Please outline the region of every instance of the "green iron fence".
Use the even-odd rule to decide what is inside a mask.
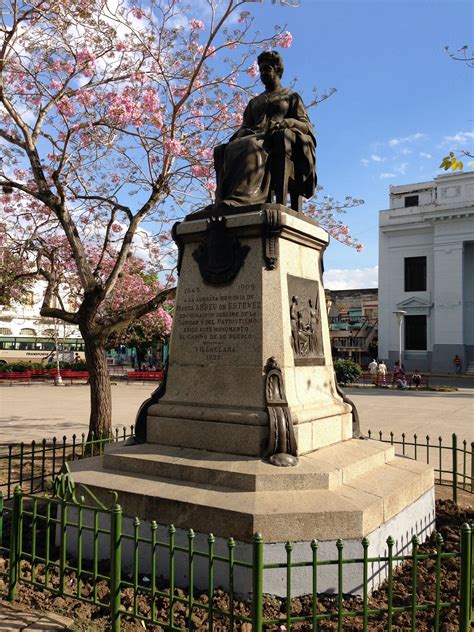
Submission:
[[[452,500],[457,503],[458,497],[458,489],[474,494],[474,442],[469,443],[465,440],[459,441],[457,435],[453,433],[449,442],[439,436],[436,440],[427,435],[424,442],[415,433],[411,439],[403,432],[398,439],[393,432],[384,435],[382,431],[373,434],[370,429],[367,436],[372,439],[377,439],[395,446],[397,455],[407,456],[416,460],[421,460],[433,466],[435,471],[435,484],[452,487]]]
[[[311,543],[311,562],[296,562],[292,559],[293,545],[286,543],[286,563],[264,564],[264,540],[255,535],[252,560],[238,558],[233,539],[227,542],[225,553],[215,550],[215,539],[210,535],[205,549],[196,547],[194,533],[189,531],[187,544],[177,543],[174,528],[169,528],[167,537],[159,536],[156,522],[144,527],[136,517],[132,531],[123,530],[121,509],[117,504],[108,509],[92,496],[92,506],[80,498],[70,486],[51,494],[36,492],[45,488],[67,461],[101,454],[108,442],[122,440],[133,434],[133,428],[117,431],[112,439],[86,441],[85,438],[8,446],[0,458],[4,478],[0,487],[0,557],[8,561],[0,566],[0,595],[13,599],[18,583],[27,583],[55,594],[64,595],[102,607],[110,612],[114,632],[120,629],[120,617],[124,615],[159,625],[167,630],[192,629],[199,612],[207,617],[207,629],[212,630],[219,624],[233,630],[235,625],[251,623],[253,631],[285,625],[288,630],[297,623],[309,624],[313,630],[344,629],[349,620],[359,618],[363,629],[369,631],[371,625],[385,625],[387,630],[397,629],[397,618],[404,614],[410,617],[411,624],[402,628],[415,630],[421,612],[432,611],[432,630],[443,630],[443,613],[459,613],[459,631],[469,630],[472,617],[474,525],[462,525],[458,550],[447,550],[439,534],[432,551],[420,553],[417,539],[412,540],[410,553],[395,556],[392,541],[387,539],[386,557],[370,557],[369,542],[363,542],[363,557],[356,559],[344,559],[344,542],[339,542],[331,560],[318,558],[318,542]],[[437,484],[450,485],[455,502],[459,489],[473,494],[473,445],[452,436],[450,441],[412,438],[379,432],[377,439],[394,445],[397,453],[433,464]],[[203,562],[208,568],[208,589],[197,598],[193,589],[186,594],[177,588],[175,563],[178,556],[186,556],[188,585],[193,586],[196,565]],[[287,595],[275,617],[263,592],[264,576],[276,569],[286,573]],[[374,608],[369,599],[368,569],[374,564],[385,564],[387,569],[386,604]],[[361,601],[347,602],[343,594],[344,570],[352,564],[362,564],[364,569],[364,587]],[[318,569],[331,564],[337,569],[339,590],[328,607],[318,591]],[[294,575],[301,568],[309,569],[311,580],[304,612],[291,603],[291,588]],[[412,596],[410,602],[401,602],[393,588],[397,565],[404,561],[411,565]],[[460,564],[460,586],[457,600],[443,595],[443,568],[452,563]],[[418,594],[419,572],[427,564],[436,586],[436,599],[424,603]],[[234,580],[239,568],[251,574],[252,598],[245,604],[234,596]],[[218,565],[226,567],[228,589],[226,597],[219,596],[215,570]],[[130,576],[122,572],[122,552],[128,547],[133,549],[133,568]],[[167,584],[163,584],[156,562],[166,554]],[[108,562],[99,560],[99,552],[105,548],[109,551]],[[140,572],[145,550],[149,573]],[[17,484],[23,485],[28,492],[13,490]],[[86,556],[84,551],[87,540],[92,541]]]
[[[65,436],[61,439],[43,440],[39,442],[0,445],[0,488],[6,500],[11,499],[16,484],[31,492],[44,490],[48,482],[54,478],[66,462],[102,454],[106,445],[111,442],[124,440],[133,435],[134,427],[115,429],[113,437],[104,439],[86,438],[85,433],[78,437],[74,434],[70,440]],[[433,438],[428,435],[422,439],[415,434],[410,438],[404,432],[398,437],[393,433],[373,432],[369,429],[367,437],[394,445],[397,454],[420,460],[432,465],[435,470],[435,482],[440,485],[446,485],[452,487],[452,499],[457,502],[458,489],[474,494],[474,442],[460,441],[455,433],[449,441],[441,437]]]
[[[25,490],[32,492],[44,490],[49,482],[57,475],[66,462],[101,455],[107,444],[124,440],[133,435],[134,429],[133,425],[128,428],[116,428],[112,436],[105,438],[95,438],[93,434],[87,439],[84,433],[80,436],[73,434],[71,439],[64,436],[59,439],[55,437],[49,440],[43,439],[39,442],[0,444],[0,492],[3,492],[5,500],[11,499],[16,485],[20,485]]]
[[[395,553],[393,538],[387,538],[385,556],[371,557],[369,540],[362,540],[363,554],[358,560],[344,557],[344,541],[337,541],[333,559],[319,559],[317,540],[308,544],[308,561],[296,561],[293,557],[293,543],[282,544],[287,560],[278,564],[264,562],[264,541],[258,533],[253,538],[251,559],[236,553],[236,543],[231,538],[226,542],[226,552],[216,550],[214,536],[208,535],[206,548],[195,546],[195,532],[188,530],[186,543],[178,543],[175,528],[170,526],[165,537],[155,521],[143,525],[137,517],[128,530],[124,525],[121,508],[114,499],[111,507],[106,507],[84,486],[75,486],[66,472],[57,476],[53,493],[33,494],[23,493],[19,487],[15,488],[13,508],[1,511],[7,541],[1,551],[9,560],[0,572],[0,594],[14,601],[19,585],[25,584],[49,593],[99,606],[109,613],[113,632],[119,632],[121,618],[125,616],[170,630],[205,628],[210,631],[224,628],[233,630],[250,623],[254,632],[270,629],[291,630],[297,623],[306,623],[314,631],[347,630],[349,621],[357,619],[364,631],[376,629],[416,631],[419,619],[429,613],[428,629],[440,632],[457,615],[459,632],[468,632],[472,619],[472,577],[474,525],[463,524],[456,550],[446,548],[440,533],[431,541],[431,547],[421,549],[416,535],[411,542],[411,550],[402,555]],[[363,595],[352,599],[343,593],[345,570],[355,563],[363,566]],[[265,576],[279,568],[286,579],[286,598],[278,601],[263,593]],[[369,593],[370,573],[373,564],[386,566],[386,584],[377,594],[383,594],[383,603],[372,604]],[[329,600],[318,591],[321,568],[329,565],[336,569],[337,591]],[[308,595],[299,601],[292,600],[292,582],[295,573],[302,568],[309,569]],[[244,601],[234,591],[237,569],[245,569],[253,595]],[[459,588],[455,596],[447,593],[443,578],[446,568],[454,565],[459,569]],[[397,564],[408,563],[408,592],[404,598],[396,586]],[[199,563],[204,564],[206,588],[199,593],[195,589],[195,571]],[[218,587],[215,577],[218,565],[224,565],[228,580],[226,594]],[[435,587],[435,598],[426,598],[421,590],[421,581],[427,574]],[[186,588],[181,587],[177,576],[178,556],[185,557]],[[127,547],[131,555],[131,573],[122,570],[122,554]]]

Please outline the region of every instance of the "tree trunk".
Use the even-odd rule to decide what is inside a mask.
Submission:
[[[103,438],[112,436],[112,414],[111,387],[104,342],[101,338],[92,337],[83,334],[87,367],[89,374],[89,378],[91,401],[91,409],[89,427],[89,439],[93,433],[95,438]]]

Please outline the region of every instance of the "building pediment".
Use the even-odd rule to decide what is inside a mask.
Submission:
[[[410,297],[396,304],[398,310],[403,310],[409,313],[426,313],[433,307],[433,303],[425,300],[418,297]]]

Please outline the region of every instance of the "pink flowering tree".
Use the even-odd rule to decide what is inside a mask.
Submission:
[[[8,283],[41,278],[48,281],[40,314],[78,326],[83,336],[91,390],[90,430],[100,437],[111,432],[111,393],[105,353],[107,338],[127,330],[136,320],[158,313],[167,332],[171,323],[164,305],[173,298],[175,251],[169,234],[173,223],[187,213],[210,202],[215,186],[212,169],[212,149],[238,126],[256,80],[255,58],[261,48],[291,46],[291,33],[278,31],[264,39],[252,34],[251,4],[241,0],[209,0],[198,19],[180,0],[148,0],[142,4],[132,0],[81,0],[69,3],[59,0],[4,1],[0,21],[0,160],[0,204],[5,212],[4,245],[19,266],[8,278]],[[334,218],[334,203],[322,200],[307,208],[337,238],[351,244],[348,229]],[[144,283],[145,276],[154,274],[155,284]],[[346,201],[341,208],[358,202]]]

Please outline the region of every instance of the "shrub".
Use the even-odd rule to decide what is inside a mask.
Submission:
[[[360,366],[356,363],[351,360],[336,360],[334,363],[334,369],[336,373],[336,378],[338,383],[346,384],[355,382],[361,374],[362,370]]]
[[[0,371],[8,373],[12,372],[19,373],[30,371],[31,369],[36,367],[32,363],[22,362],[14,362],[6,364],[0,364]]]

